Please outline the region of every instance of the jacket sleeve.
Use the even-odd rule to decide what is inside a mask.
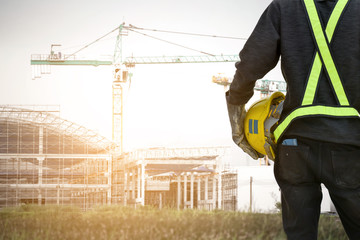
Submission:
[[[280,9],[276,1],[273,1],[263,13],[250,37],[245,44],[239,55],[241,60],[235,64],[236,72],[227,97],[230,104],[237,105],[241,105],[247,103],[254,93],[254,88],[256,80],[260,79],[266,75],[269,71],[275,67],[279,59],[280,53]]]

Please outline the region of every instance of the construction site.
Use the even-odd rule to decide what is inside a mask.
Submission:
[[[226,208],[235,209],[236,202],[229,199],[236,199],[236,186],[233,182],[230,174],[222,173],[220,167],[221,158],[225,154],[226,148],[179,148],[169,149],[163,148],[143,149],[118,155],[114,143],[81,126],[58,117],[59,111],[55,106],[38,106],[28,107],[1,105],[0,148],[0,167],[1,171],[0,200],[0,207],[7,207],[25,204],[46,204],[75,205],[87,210],[95,205],[110,204],[139,205],[152,205],[160,208],[164,206],[179,208],[198,208],[205,209]],[[226,189],[226,194],[221,190]]]
[[[114,55],[111,60],[79,59],[76,54],[82,49],[70,55],[54,51],[60,44],[51,44],[50,54],[33,54],[30,59],[33,70],[33,79],[39,79],[42,75],[51,74],[51,66],[93,66],[110,65],[114,67],[114,77],[112,85],[112,141],[82,125],[60,118],[60,107],[55,105],[0,105],[0,208],[28,204],[48,205],[49,204],[78,206],[84,210],[90,209],[94,206],[116,204],[132,206],[143,205],[151,205],[159,208],[170,207],[179,209],[192,208],[211,210],[215,209],[238,210],[238,191],[239,177],[236,171],[224,167],[223,158],[228,152],[229,146],[209,147],[163,148],[162,147],[139,149],[128,152],[124,151],[123,124],[124,87],[131,81],[133,66],[140,64],[216,63],[225,62],[235,62],[240,59],[237,55],[166,56],[160,57],[122,57],[122,38],[130,32],[137,32],[145,29],[122,25],[104,36],[114,32],[118,32]],[[259,80],[255,88],[264,97],[275,91],[285,91],[286,85],[282,81]],[[226,87],[231,83],[231,79],[222,75],[212,77],[212,82]],[[269,166],[269,159],[261,159],[259,165]],[[85,47],[96,43],[100,38]]]

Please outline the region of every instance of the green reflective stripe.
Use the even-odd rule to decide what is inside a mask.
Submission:
[[[338,73],[334,62],[330,52],[328,43],[324,34],[315,5],[314,0],[304,0],[305,6],[318,49],[316,53],[309,77],[301,107],[290,113],[277,127],[274,132],[275,142],[277,142],[280,137],[291,123],[293,121],[298,118],[303,117],[325,116],[328,117],[354,117],[359,118],[360,116],[358,112],[355,108],[349,106],[349,103]],[[340,107],[336,107],[313,105],[316,90],[323,64],[324,64],[337,98],[341,106]],[[338,1],[329,19],[325,32],[329,42],[331,42],[334,32],[340,17],[348,1],[349,0],[338,0]]]
[[[318,51],[315,56],[311,71],[309,77],[304,96],[302,103],[302,105],[308,105],[313,104],[313,103],[315,96],[316,89],[318,84],[318,80],[321,72],[322,67],[322,63],[318,53]]]
[[[302,105],[309,105],[313,103],[317,86],[321,71],[322,67],[322,63],[318,52],[316,52],[316,54],[309,77],[304,96],[303,100]],[[331,42],[335,29],[342,12],[348,1],[349,0],[339,0],[334,9],[332,12],[327,24],[325,32],[329,42]]]
[[[319,115],[337,117],[359,117],[359,113],[358,112],[355,108],[349,107],[340,107],[318,106],[309,106],[307,107],[302,107],[297,109],[287,116],[281,124],[279,124],[273,134],[276,140],[277,141],[292,121],[296,119],[296,118],[308,116],[317,116]]]
[[[349,0],[339,0],[334,8],[328,21],[328,22],[325,32],[326,30],[326,35],[330,43],[332,38],[332,37],[339,19],[348,1]]]
[[[322,58],[329,76],[337,97],[341,106],[348,106],[349,103],[344,90],[339,76],[337,71],[328,46],[319,18],[314,1],[312,0],[304,0],[305,6],[307,10],[312,29]]]

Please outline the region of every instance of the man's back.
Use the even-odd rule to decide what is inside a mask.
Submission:
[[[276,65],[281,55],[281,66],[284,77],[288,84],[284,107],[281,114],[280,123],[274,131],[274,136],[278,140],[275,159],[274,174],[281,191],[283,226],[288,238],[292,240],[303,239],[317,239],[318,224],[322,197],[321,183],[325,185],[338,212],[345,230],[350,239],[360,239],[360,164],[359,160],[360,148],[360,40],[360,0],[343,0],[333,1],[309,0],[274,0],[261,17],[256,27],[240,54],[240,62],[236,63],[236,72],[227,96],[228,110],[242,108],[253,94],[253,88],[256,80],[261,78]],[[255,159],[260,156],[244,139],[244,133],[235,128],[231,128],[237,135],[238,145]],[[229,111],[230,120],[241,126],[241,118],[234,116],[235,112]],[[325,26],[329,19],[329,27]],[[241,115],[247,112],[242,110]]]
[[[253,72],[245,69],[252,68],[251,64],[263,60],[263,70],[258,68],[253,70],[256,74],[246,76],[236,74],[234,80],[240,82],[231,86],[231,91],[238,89],[242,91],[237,97],[237,101],[247,102],[252,90],[252,82],[275,65],[280,54],[281,56],[281,66],[284,77],[288,84],[287,93],[281,120],[285,118],[289,113],[300,106],[304,95],[307,81],[314,59],[316,49],[305,9],[301,0],[275,0],[264,13],[249,40],[240,54],[241,62],[237,63],[238,72]],[[330,43],[331,51],[350,105],[360,112],[360,26],[360,1],[354,0],[349,2],[338,23]],[[360,118],[307,117],[295,120],[286,131],[284,136],[298,136],[318,140],[343,143],[353,145],[360,146]],[[330,106],[339,106],[338,102],[326,72],[323,67],[313,104],[320,104]],[[325,27],[329,17],[337,1],[330,1],[319,0],[315,2],[322,22]],[[246,49],[254,49],[255,45],[258,51],[249,51]]]

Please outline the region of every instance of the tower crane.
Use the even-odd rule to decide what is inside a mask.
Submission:
[[[271,95],[274,91],[286,92],[286,83],[285,81],[273,80],[261,79],[257,81],[256,81],[255,85],[254,90],[260,92],[260,98],[265,97]],[[231,83],[233,79],[232,77],[228,77],[223,75],[223,73],[219,73],[218,75],[213,75],[212,78],[212,82],[217,84],[220,85],[224,86],[225,92]]]
[[[50,74],[51,72],[50,66],[65,66],[69,65],[86,66],[108,66],[110,65],[114,67],[114,77],[112,85],[112,139],[116,145],[116,153],[121,155],[123,151],[123,93],[124,85],[131,79],[132,75],[128,70],[138,64],[155,64],[206,63],[233,62],[239,61],[239,55],[211,55],[189,56],[180,56],[136,57],[127,57],[123,60],[122,51],[122,40],[123,36],[127,36],[128,32],[138,28],[131,25],[127,26],[123,22],[121,25],[107,34],[87,45],[73,54],[62,54],[61,52],[55,53],[54,48],[62,45],[56,44],[51,45],[50,54],[31,54],[31,64],[33,67],[33,79],[39,78],[43,74]],[[76,56],[76,54],[85,48],[97,42],[103,38],[116,31],[118,32],[114,52],[112,59],[106,59],[102,60],[94,59],[81,59]]]

